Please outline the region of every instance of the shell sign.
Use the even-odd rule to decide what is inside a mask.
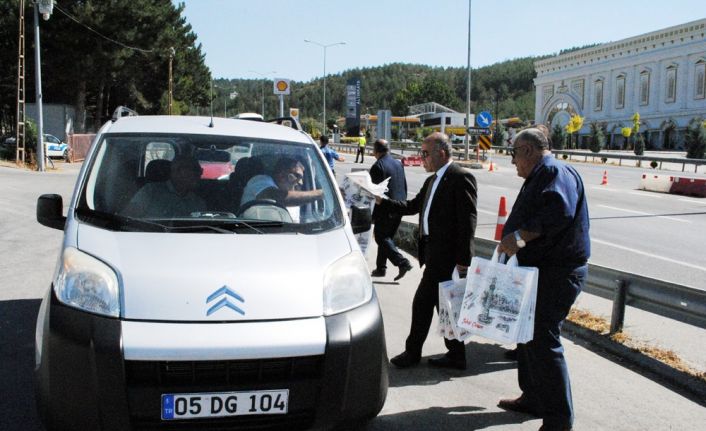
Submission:
[[[299,109],[297,108],[291,108],[289,109],[290,117],[297,119],[298,119],[299,115]]]
[[[273,93],[276,95],[290,95],[290,79],[274,78],[274,89]]]

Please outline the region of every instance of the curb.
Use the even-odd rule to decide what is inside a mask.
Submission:
[[[695,397],[694,401],[706,407],[706,382],[669,366],[638,351],[612,340],[607,336],[583,327],[568,320],[564,320],[562,335],[573,340],[580,339],[613,355],[642,371],[646,371],[656,376],[669,386],[686,392]]]

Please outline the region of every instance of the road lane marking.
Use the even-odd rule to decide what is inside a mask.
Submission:
[[[598,205],[598,207],[620,211],[646,216],[650,216],[667,219],[674,221],[685,223],[693,223],[689,220],[687,220],[673,217],[654,214],[638,211],[625,209],[611,206],[603,205]]]
[[[648,192],[647,193],[643,191],[642,192],[638,191],[631,191],[630,194],[637,195],[643,197],[649,197],[653,198],[662,199],[664,198],[664,195],[657,194]]]
[[[691,199],[683,198],[678,199],[681,201],[698,204],[702,205],[706,205],[706,201],[702,201]]]
[[[486,210],[481,209],[477,209],[477,212],[492,215],[496,216],[499,214],[496,212],[494,212]]]
[[[615,243],[594,238],[590,238],[592,243],[597,243],[620,249],[626,251],[652,258],[683,266],[702,271],[706,272],[706,267],[700,266],[669,258],[649,253],[635,249],[618,245],[615,244]]]
[[[616,193],[623,192],[623,190],[607,188],[599,186],[591,186],[590,189],[595,190],[607,191]]]

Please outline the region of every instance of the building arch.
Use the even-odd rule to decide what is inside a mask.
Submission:
[[[576,97],[568,93],[557,93],[548,101],[543,110],[542,123],[547,125],[552,129],[557,123],[562,127],[566,126],[571,116],[575,114],[583,117],[583,113],[580,107],[580,104]]]

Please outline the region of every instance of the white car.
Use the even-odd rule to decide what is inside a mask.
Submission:
[[[180,429],[329,429],[374,418],[384,405],[388,384],[388,365],[381,312],[365,260],[353,233],[370,229],[370,210],[354,207],[349,218],[338,187],[316,143],[303,132],[275,124],[243,120],[174,116],[129,116],[107,123],[98,133],[80,173],[66,216],[62,216],[61,195],[43,195],[38,199],[37,218],[41,224],[65,231],[61,254],[52,282],[40,307],[36,331],[36,396],[40,414],[47,429],[95,430]],[[253,182],[262,183],[268,177],[287,178],[297,192],[315,191],[316,199],[288,206],[277,200],[245,201],[243,187]],[[202,178],[198,163],[182,173],[183,160],[205,150],[239,155],[233,174],[224,178]],[[303,169],[280,177],[272,170],[284,159],[296,161]],[[190,175],[199,183],[185,192],[180,182]]]
[[[68,145],[55,136],[48,134],[44,134],[44,144],[46,156],[49,157],[64,158],[67,162],[69,159],[69,154]]]

